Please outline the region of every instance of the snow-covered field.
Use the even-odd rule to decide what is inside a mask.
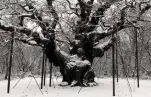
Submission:
[[[35,78],[27,77],[29,78],[25,78],[20,81],[15,88],[13,88],[16,83],[17,83],[18,79],[14,80],[11,81],[11,89],[9,94],[7,94],[7,81],[0,81],[0,97],[112,97],[112,80],[111,78],[107,78],[97,79],[96,77],[96,83],[97,81],[99,85],[94,87],[84,87],[81,89],[81,87],[72,87],[66,86],[68,87],[61,87],[57,85],[61,82],[61,78],[56,80],[55,77],[52,82],[53,83],[51,88],[48,85],[49,79],[46,80],[46,86],[42,89],[43,95],[40,91],[34,79]],[[131,88],[128,85],[128,81],[125,79],[119,79],[119,83],[116,83],[116,97],[151,97],[151,80],[140,80],[140,88],[137,88],[137,84],[136,80],[132,79],[129,79],[129,81]],[[36,78],[37,81],[40,86],[40,78]],[[80,89],[82,90],[79,92],[81,93],[78,93]],[[30,82],[31,80],[31,84]]]

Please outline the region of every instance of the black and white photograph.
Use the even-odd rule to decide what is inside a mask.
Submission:
[[[0,97],[151,97],[151,0],[0,0]]]

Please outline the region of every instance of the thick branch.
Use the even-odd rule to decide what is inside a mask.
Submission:
[[[128,6],[126,6],[123,8],[122,8],[121,12],[121,16],[120,20],[116,22],[113,26],[114,27],[110,27],[107,31],[106,29],[103,33],[98,33],[94,36],[98,37],[94,40],[96,41],[100,41],[99,40],[104,38],[119,31],[125,28],[124,23],[125,25],[125,21],[126,13],[125,11],[131,6],[126,5]],[[96,33],[93,33],[95,32],[91,33],[92,35]]]
[[[84,0],[78,0],[80,7],[81,11],[80,15],[81,17],[81,21],[84,21],[86,23],[89,21],[86,19],[89,19],[89,16],[91,12],[93,3],[94,0],[91,0],[86,3]]]
[[[52,0],[47,0],[48,6],[49,9],[54,19],[53,20],[52,24],[51,25],[51,29],[55,30],[53,29],[55,29],[57,24],[59,20],[58,14],[57,13],[53,7],[52,2],[54,1]]]
[[[89,14],[86,15],[85,13],[85,9],[87,8],[83,9],[84,13],[82,13],[83,15],[82,16],[87,16],[87,18],[85,17],[81,17],[81,18],[78,22],[77,20],[77,25],[75,29],[76,29],[75,32],[76,33],[84,33],[82,32],[87,33],[93,31],[96,26],[97,25],[98,25],[100,17],[101,19],[101,15],[103,15],[106,10],[111,6],[107,4],[109,3],[106,3],[98,8],[92,16],[90,20],[89,21],[89,17],[91,12],[93,2],[93,0],[92,1],[92,2],[90,2],[91,7],[89,9],[87,13]],[[82,3],[81,2],[81,7],[82,5],[83,4],[83,7],[85,3]],[[86,24],[87,23],[89,24]]]
[[[29,37],[24,37],[21,39],[20,37],[19,40],[25,42],[29,44],[32,44],[34,40],[35,41],[37,42],[35,43],[42,45],[50,42],[51,40],[48,39],[51,38],[54,36],[53,33],[46,36],[49,38],[45,38],[42,32],[42,30],[40,31],[35,30],[35,32],[32,31],[32,30],[22,27],[9,26],[5,26],[0,24],[0,29],[4,30],[5,31],[15,32],[25,34]]]
[[[108,41],[102,44],[103,43],[96,45],[98,46],[93,47],[93,57],[101,57],[105,54],[103,53],[108,50],[113,44],[115,42],[115,38],[113,38]]]
[[[19,4],[20,7],[24,10],[29,13],[29,12],[33,12],[34,11],[34,7],[30,5],[26,4],[26,5],[23,5]],[[28,6],[29,9],[24,8],[27,6]]]
[[[20,38],[16,38],[16,40],[20,41],[26,44],[33,46],[41,46],[42,48],[42,45],[37,44],[37,42],[33,40],[24,39]]]
[[[32,19],[34,19],[39,22],[36,22],[42,27],[40,28],[45,29],[44,23],[42,22],[42,18],[35,7],[31,4],[33,3],[28,3],[25,5],[21,5],[20,3],[20,5],[27,13],[28,14],[24,14],[20,15],[20,21],[19,25],[22,26],[23,26],[23,22],[24,18],[28,17]],[[24,8],[26,7],[27,5],[29,9]]]
[[[72,13],[76,14],[78,17],[80,17],[79,13],[78,13],[78,8],[74,8],[71,6],[71,2],[69,0],[66,0],[68,3],[69,4],[69,8],[74,11],[71,13],[70,14],[72,14]],[[69,14],[69,13],[68,14]]]

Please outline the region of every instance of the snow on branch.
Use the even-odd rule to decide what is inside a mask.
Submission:
[[[100,43],[93,47],[93,57],[102,57],[103,56],[105,51],[106,51],[113,45],[115,41],[115,37],[112,38],[108,40],[109,41],[102,43],[104,44]]]
[[[18,38],[15,38],[18,40],[31,45],[37,45],[38,46],[43,45],[51,41],[48,39],[50,38],[54,35],[53,34],[49,34],[49,36],[46,36],[49,38],[45,38],[42,32],[42,30],[37,30],[38,28],[34,31],[35,30],[31,30],[23,27],[9,26],[7,26],[0,24],[0,29],[6,31],[14,32],[18,34],[21,33],[19,34],[24,34],[28,37],[22,37],[22,36]]]

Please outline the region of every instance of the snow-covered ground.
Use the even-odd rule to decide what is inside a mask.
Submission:
[[[112,97],[112,80],[111,78],[107,78],[97,79],[96,77],[96,81],[100,84],[98,86],[92,87],[84,87],[81,89],[81,87],[72,87],[66,86],[68,87],[61,87],[57,85],[61,82],[61,78],[56,80],[55,77],[52,81],[52,87],[50,87],[48,86],[49,82],[49,79],[46,80],[46,86],[42,89],[43,95],[40,91],[34,79],[34,78],[28,77],[29,78],[25,78],[20,81],[15,88],[13,88],[16,83],[17,83],[18,79],[14,80],[11,81],[11,89],[9,94],[7,94],[7,81],[0,81],[0,97]],[[129,79],[129,81],[131,88],[129,87],[128,82],[126,79],[119,79],[119,83],[116,83],[116,97],[151,97],[151,80],[140,80],[140,88],[137,88],[137,84],[136,80],[132,79]],[[36,78],[37,81],[40,86],[40,78]],[[81,93],[78,93],[80,89],[82,90],[79,92]],[[30,82],[31,80],[31,84]]]

